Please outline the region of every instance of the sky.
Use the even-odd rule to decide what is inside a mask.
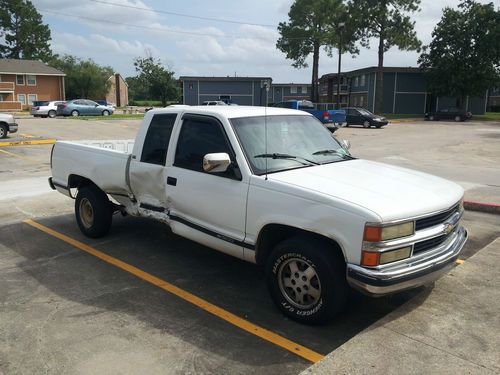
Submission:
[[[150,54],[174,71],[176,76],[188,75],[207,76],[271,76],[274,82],[306,83],[311,81],[311,68],[297,69],[291,66],[292,61],[286,59],[285,55],[274,47],[279,36],[276,27],[279,22],[288,20],[288,12],[293,0],[210,0],[163,1],[157,0],[31,0],[50,28],[52,37],[51,46],[54,53],[69,54],[84,58],[90,58],[102,65],[108,65],[125,77],[136,75],[133,64],[134,58]],[[441,17],[443,7],[456,7],[459,0],[422,0],[420,12],[412,15],[418,36],[425,46],[430,42],[433,29]],[[356,56],[344,55],[342,59],[342,72],[377,65],[376,41],[372,40],[370,49],[361,48],[360,54]],[[394,48],[385,53],[384,66],[416,66],[419,54]],[[337,56],[330,57],[323,51],[320,56],[319,76],[337,71]],[[222,20],[246,23],[222,22]],[[180,15],[189,15],[195,18]]]

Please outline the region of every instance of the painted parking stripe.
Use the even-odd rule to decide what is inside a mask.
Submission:
[[[32,158],[21,155],[15,153],[0,149],[0,152],[8,155],[11,156],[19,158],[35,163],[40,163],[40,161],[33,159]]]
[[[0,147],[9,146],[19,146],[32,145],[53,144],[56,142],[56,139],[42,139],[40,140],[19,141],[6,141],[0,142]]]
[[[36,222],[32,220],[26,220],[23,222],[36,228],[73,246],[106,262],[132,274],[137,277],[170,293],[226,321],[231,324],[293,353],[311,362],[315,363],[324,358],[324,356],[314,351],[292,341],[282,336],[250,322],[197,296],[125,262],[104,253],[88,245]]]
[[[456,264],[460,265],[464,263],[466,261],[462,259],[457,259],[456,262]]]

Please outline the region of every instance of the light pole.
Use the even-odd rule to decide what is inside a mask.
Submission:
[[[340,109],[340,90],[341,70],[341,65],[342,45],[342,32],[345,26],[345,22],[342,22],[338,24],[339,33],[339,37],[338,52],[339,53],[338,60],[338,67],[337,86],[337,109]]]

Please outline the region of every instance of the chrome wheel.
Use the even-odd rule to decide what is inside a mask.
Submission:
[[[304,260],[297,258],[290,258],[281,265],[278,272],[278,281],[280,290],[282,294],[290,304],[301,309],[306,309],[312,307],[320,300],[321,294],[321,286],[319,278],[314,267]]]
[[[91,228],[94,222],[94,211],[92,206],[90,202],[87,198],[83,198],[80,202],[79,212],[80,214],[80,218],[83,225],[87,228]]]
[[[457,122],[460,122],[461,121],[461,117],[459,116],[455,116],[454,120]]]
[[[104,110],[102,113],[103,116],[109,116],[110,113],[108,112],[110,111]]]
[[[7,135],[7,131],[5,127],[4,126],[0,126],[0,138],[5,138]]]
[[[79,116],[79,112],[75,110],[74,109],[71,113],[71,116],[75,117]]]
[[[370,122],[368,121],[364,121],[363,126],[365,128],[369,128],[370,126]]]

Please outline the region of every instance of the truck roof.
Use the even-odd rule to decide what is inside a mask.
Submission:
[[[250,106],[184,106],[182,107],[167,107],[159,109],[155,109],[148,112],[157,113],[168,113],[173,112],[177,113],[182,112],[187,112],[197,114],[216,114],[221,115],[227,118],[262,116],[267,115],[267,116],[280,115],[311,115],[306,112],[283,108]]]

